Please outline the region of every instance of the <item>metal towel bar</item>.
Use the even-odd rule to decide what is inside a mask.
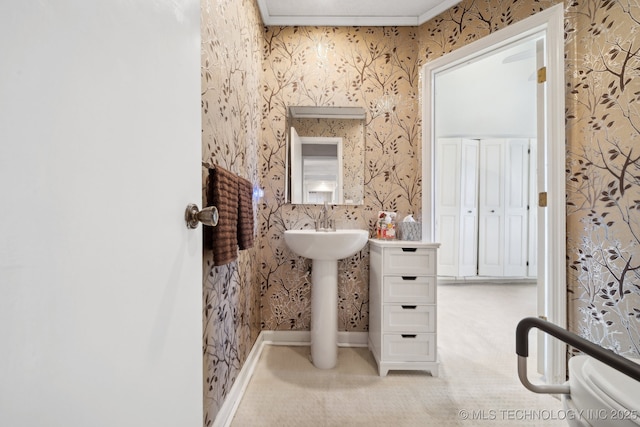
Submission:
[[[565,384],[547,385],[537,385],[530,383],[527,377],[528,335],[530,329],[535,327],[555,337],[594,358],[640,382],[640,365],[633,362],[609,350],[595,344],[550,322],[534,317],[529,317],[521,320],[518,324],[516,330],[516,352],[518,356],[518,375],[523,385],[528,389],[536,393],[563,394],[570,394],[569,386]]]

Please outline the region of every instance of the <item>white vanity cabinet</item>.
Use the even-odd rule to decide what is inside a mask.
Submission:
[[[434,377],[438,375],[436,312],[437,250],[440,244],[410,241],[370,239],[369,331],[369,347],[378,365],[380,376],[385,376],[389,370],[429,370]]]

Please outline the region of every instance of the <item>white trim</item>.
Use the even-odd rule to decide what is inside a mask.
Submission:
[[[418,26],[418,17],[397,17],[357,16],[274,16],[270,15],[266,16],[263,15],[264,26]]]
[[[547,238],[547,259],[555,261],[547,264],[547,303],[548,311],[546,315],[549,321],[563,328],[567,328],[566,269],[566,184],[565,170],[566,148],[564,119],[565,115],[564,60],[564,15],[563,4],[559,4],[549,9],[547,21],[547,67],[548,95],[549,99],[547,117],[548,128],[547,132],[548,166],[548,223],[549,229],[547,236],[556,238]],[[563,383],[566,379],[566,345],[549,337],[547,342],[552,356],[549,383]],[[555,40],[555,44],[548,42]]]
[[[422,14],[418,17],[418,25],[421,25],[456,5],[462,1],[460,0],[446,0],[442,1],[437,5],[426,12]]]
[[[564,15],[563,4],[558,4],[534,15],[500,30],[424,65],[422,69],[423,133],[422,167],[423,171],[423,228],[422,233],[423,241],[431,242],[435,236],[434,209],[434,168],[432,167],[435,149],[433,127],[434,111],[432,89],[436,73],[475,59],[489,52],[506,46],[542,31],[546,32],[548,50],[547,55],[548,99],[546,144],[548,148],[546,158],[547,162],[548,204],[547,212],[548,218],[547,235],[554,238],[547,238],[546,258],[547,274],[544,280],[547,287],[547,305],[549,309],[545,314],[549,321],[566,329],[566,296],[565,257],[566,249],[565,180],[564,171],[565,167],[564,86],[564,40],[563,35]],[[550,356],[546,359],[549,383],[564,382],[566,378],[566,345],[554,340],[549,340]]]
[[[275,345],[310,346],[310,331],[284,331],[264,330],[260,335],[264,336],[264,340],[266,344]]]
[[[311,341],[311,331],[278,331],[270,330],[268,331],[262,331],[260,335],[263,336],[265,344],[276,345],[309,346]],[[368,344],[368,332],[354,332],[338,331],[338,347],[366,347]]]
[[[222,405],[213,423],[213,427],[226,427],[230,426],[238,407],[252,377],[265,345],[310,346],[310,331],[271,331],[261,331],[237,377]],[[368,332],[342,332],[338,331],[338,346],[343,347],[367,347],[368,343]]]
[[[230,425],[246,389],[254,372],[265,344],[263,331],[259,335],[228,394],[225,399],[213,423],[213,427],[226,427]]]
[[[264,26],[419,26],[461,2],[461,0],[447,0],[440,2],[434,7],[419,15],[413,16],[361,16],[338,15],[340,14],[322,16],[316,15],[301,16],[295,15],[271,15],[269,9],[267,0],[257,0],[258,6]]]
[[[338,331],[338,346],[343,347],[368,347],[368,332],[342,332]]]

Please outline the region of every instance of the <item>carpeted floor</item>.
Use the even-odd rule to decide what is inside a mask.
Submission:
[[[541,426],[564,426],[566,415],[559,400],[550,396],[533,394],[523,387],[517,377],[514,330],[518,321],[524,317],[535,315],[535,284],[440,284],[438,288],[438,348],[441,365],[439,378],[426,373],[410,371],[390,371],[387,377],[378,377],[374,358],[366,348],[339,348],[338,367],[330,370],[318,370],[309,362],[309,347],[266,346],[232,423],[233,427],[256,426]],[[535,357],[529,357],[530,379],[534,380]],[[536,344],[533,333],[530,338],[530,345]],[[529,353],[535,356],[535,346]]]

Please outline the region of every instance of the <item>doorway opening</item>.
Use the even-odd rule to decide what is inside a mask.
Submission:
[[[546,198],[545,202],[530,207],[537,213],[537,262],[538,316],[543,317],[561,327],[566,327],[566,282],[564,265],[566,248],[565,217],[565,193],[564,170],[565,166],[564,119],[564,69],[563,8],[559,4],[470,44],[425,65],[422,70],[423,92],[423,147],[422,154],[423,176],[423,238],[435,242],[437,217],[436,204],[438,185],[436,173],[438,125],[436,106],[437,76],[463,66],[477,61],[489,54],[503,51],[526,41],[539,38],[544,39],[544,49],[539,59],[546,72],[546,80],[538,85],[538,127],[536,131],[537,150],[536,201]],[[549,383],[564,382],[566,378],[566,345],[546,336],[539,341],[538,352],[541,372],[545,381]]]

